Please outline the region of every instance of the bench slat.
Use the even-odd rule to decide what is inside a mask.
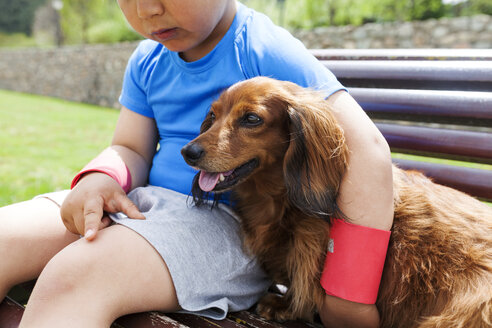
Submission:
[[[311,53],[320,60],[433,60],[437,60],[441,61],[446,60],[471,60],[475,61],[492,60],[492,50],[488,49],[310,49]]]
[[[228,314],[227,318],[223,320],[215,320],[191,314],[177,313],[162,313],[153,311],[126,315],[119,318],[112,324],[111,328],[214,328],[299,328],[322,327],[317,324],[310,324],[302,322],[291,322],[279,323],[266,321],[257,315],[247,311],[233,312]],[[0,328],[17,328],[25,308],[10,297],[8,295],[0,305]],[[31,291],[34,285],[34,281],[22,284],[22,288],[29,292]]]
[[[189,327],[172,319],[167,316],[157,312],[145,312],[143,313],[139,313],[127,315],[119,318],[113,323],[112,328],[189,328]]]
[[[394,159],[393,161],[400,167],[404,169],[411,169],[419,171],[432,178],[436,182],[462,191],[476,197],[482,198],[489,201],[492,201],[492,190],[491,186],[492,180],[492,171],[464,167],[460,167],[449,165],[415,161],[400,159]]]
[[[127,315],[119,318],[113,323],[112,328],[221,328],[301,328],[320,327],[315,324],[309,324],[301,322],[289,322],[283,323],[269,322],[252,313],[245,311],[230,313],[226,319],[220,321],[190,314],[174,313],[165,314],[154,311]],[[7,296],[4,301],[0,304],[0,328],[17,328],[19,324],[25,308]]]
[[[412,150],[442,154],[476,158],[485,163],[492,163],[492,133],[443,129],[401,125],[382,123],[375,123],[386,139],[391,148],[396,149]]]
[[[312,327],[317,328],[322,328],[323,326],[319,323],[307,323],[298,321],[292,322],[291,321],[282,323],[282,324],[275,322],[271,321],[267,321],[257,315],[247,311],[242,311],[238,312],[229,313],[228,318],[239,323],[244,323],[246,327],[251,328],[308,328]]]
[[[403,114],[452,117],[482,119],[492,119],[492,93],[488,92],[428,90],[388,89],[362,88],[349,88],[350,93],[367,112]]]
[[[17,328],[20,322],[24,310],[23,306],[19,304],[7,296],[0,304],[0,328]]]
[[[238,323],[242,323],[247,324],[248,327],[263,328],[277,328],[281,327],[281,326],[274,322],[270,322],[263,319],[255,315],[250,312],[245,311],[241,311],[239,312],[235,312],[228,314],[228,318]]]
[[[227,318],[223,320],[216,320],[200,316],[188,314],[178,313],[170,313],[166,315],[173,319],[190,327],[199,328],[216,328],[220,327],[227,328],[245,328],[245,326],[241,324]]]
[[[488,82],[492,81],[492,61],[469,62],[465,61],[404,61],[400,60],[390,61],[377,60],[369,61],[336,60],[334,61],[322,61],[322,63],[334,73],[340,79],[354,78],[375,79],[384,79],[389,80],[398,79],[442,81],[464,81],[468,82],[473,81]]]

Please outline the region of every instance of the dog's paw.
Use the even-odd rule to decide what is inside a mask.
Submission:
[[[257,314],[264,318],[268,320],[274,320],[279,322],[283,322],[296,319],[292,315],[292,314],[289,310],[289,305],[285,297],[279,295],[273,294],[267,294],[260,300],[256,308]]]

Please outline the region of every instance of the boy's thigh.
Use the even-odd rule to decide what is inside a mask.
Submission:
[[[56,248],[59,250],[79,238],[79,235],[71,233],[66,229],[60,215],[60,205],[66,195],[65,191],[55,193],[42,195],[30,200],[6,206],[0,208],[0,234],[5,235],[9,235],[19,241],[23,240],[27,242],[41,242],[45,246],[38,245],[32,245],[33,251],[39,246],[40,251],[47,249]]]
[[[152,310],[175,311],[179,309],[177,298],[172,279],[166,264],[157,251],[142,237],[137,233],[130,229],[121,225],[113,225],[100,231],[94,241],[88,241],[83,238],[69,245],[56,255],[49,263],[37,283],[44,284],[51,288],[53,280],[62,285],[60,290],[64,292],[73,288],[78,290],[77,295],[84,297],[83,292],[96,303],[109,311],[114,311],[115,318],[125,314]]]
[[[9,275],[10,271],[15,272],[11,279],[13,284],[36,278],[49,260],[58,252],[66,246],[80,237],[67,231],[60,217],[58,205],[49,199],[43,198],[37,198],[32,200],[22,202],[0,208],[0,257],[2,261],[2,274]]]

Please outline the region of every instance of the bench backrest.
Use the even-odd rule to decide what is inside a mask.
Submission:
[[[394,161],[402,168],[420,170],[437,182],[453,187],[485,200],[492,201],[492,50],[427,49],[421,50],[400,49],[396,50],[336,50],[324,49],[311,51],[315,56],[325,64],[349,90],[352,95],[375,122],[387,140],[393,152],[424,156],[426,161],[418,161],[402,158],[396,154]],[[456,160],[472,163],[470,167],[466,167],[432,162],[432,158]]]

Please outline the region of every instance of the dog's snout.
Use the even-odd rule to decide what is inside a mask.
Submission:
[[[203,148],[200,144],[192,142],[183,147],[181,151],[182,155],[187,163],[191,165],[193,165],[197,163],[204,153],[204,149]]]

